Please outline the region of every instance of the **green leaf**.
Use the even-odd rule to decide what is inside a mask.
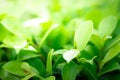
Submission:
[[[55,24],[51,26],[45,34],[41,40],[39,44],[39,46],[40,48],[48,36],[54,29],[58,27],[58,26],[59,25]]]
[[[109,49],[102,61],[100,63],[100,70],[104,65],[104,64],[111,60],[112,59],[119,54],[120,50],[120,42],[117,42],[119,43],[115,43],[117,44],[115,45]]]
[[[17,60],[22,61],[22,60],[26,60],[32,58],[39,57],[39,56],[35,51],[27,50],[21,50],[18,55],[17,58]]]
[[[84,49],[90,38],[92,34],[93,29],[93,25],[92,21],[87,21],[82,23],[81,23],[77,28],[75,32],[74,39],[74,46],[81,51]]]
[[[77,57],[78,53],[79,55],[79,50],[73,49],[66,51],[63,55],[63,57],[66,61],[68,63],[73,59],[76,57]]]
[[[21,68],[22,64],[26,63],[24,62],[15,61],[11,61],[6,63],[3,65],[3,68],[4,70],[9,72],[10,73],[21,76],[25,76],[29,74],[30,74],[30,72],[23,69],[22,70],[22,66]]]
[[[104,41],[100,38],[102,37],[97,36],[99,35],[93,34],[91,37],[90,41],[98,48],[101,49],[103,47],[104,43]]]
[[[39,80],[55,80],[55,77],[54,76],[50,76],[49,77],[42,79]]]
[[[7,37],[4,41],[3,39],[3,43],[11,47],[16,49],[18,53],[19,51],[19,50],[23,48],[28,44],[26,40],[27,39],[25,39],[22,37],[15,35],[13,36],[12,36],[8,38]]]
[[[117,22],[117,21],[116,17],[112,16],[109,16],[105,18],[100,22],[98,30],[101,37],[101,38],[106,39],[108,35],[109,37],[111,33],[112,33],[116,26]]]
[[[80,71],[80,67],[74,62],[71,61],[69,64],[65,64],[62,71],[62,79],[65,80],[75,80],[76,78],[76,77]]]
[[[46,72],[50,75],[52,75],[52,55],[54,50],[53,49],[49,51],[47,58],[46,68]]]
[[[29,64],[30,65],[36,69],[42,77],[43,76],[44,76],[46,72],[45,67],[43,63],[40,58],[36,57],[37,58],[33,58],[26,60]]]
[[[0,13],[0,21],[1,21],[8,15],[6,13],[2,13],[1,15]]]
[[[9,73],[8,72],[3,70],[2,73],[2,77],[0,77],[1,80],[21,80],[21,77],[19,76],[14,75]]]
[[[10,37],[14,35],[14,34],[10,32],[0,23],[0,41],[4,41],[3,40]]]
[[[105,51],[106,51],[112,47],[117,43],[120,41],[120,35],[119,35],[115,37],[113,37],[113,39],[109,41],[105,47]]]
[[[102,70],[97,74],[100,76],[106,73],[116,70],[120,70],[120,64],[118,62],[114,61],[110,61],[106,66],[102,68]]]
[[[2,26],[3,24],[5,28],[12,33],[16,35],[23,36],[24,31],[23,33],[24,30],[20,22],[17,18],[13,17],[7,17],[1,22],[2,24]]]
[[[54,51],[53,54],[54,55],[62,54],[66,52],[68,50],[66,49],[59,49],[61,50]]]
[[[93,59],[88,60],[84,58],[80,58],[78,61],[83,68],[83,70],[84,68],[86,73],[87,71],[86,75],[89,79],[90,80],[99,80],[97,79],[97,75],[96,71],[97,69],[95,64],[93,60],[97,57],[96,56],[92,58]],[[88,73],[88,74],[87,75],[87,73]]]
[[[31,75],[28,75],[21,79],[22,80],[29,80],[32,76],[33,78],[34,74],[29,74]]]

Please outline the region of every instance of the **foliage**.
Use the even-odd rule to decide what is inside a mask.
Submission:
[[[25,1],[19,0],[0,0],[1,5],[0,6],[0,80],[116,80],[120,79],[120,21],[120,11],[119,7],[120,3],[120,0],[23,0]]]

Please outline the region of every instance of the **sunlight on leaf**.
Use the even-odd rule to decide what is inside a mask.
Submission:
[[[100,70],[104,65],[104,64],[111,60],[112,59],[119,54],[120,50],[120,42],[117,42],[119,43],[115,43],[117,44],[115,45],[111,48],[109,49],[102,61],[101,60],[99,67],[100,65]]]
[[[81,51],[84,49],[90,38],[92,34],[93,29],[93,25],[92,21],[87,21],[82,23],[77,27],[77,28],[75,32],[74,39],[74,44],[75,48],[79,49]]]
[[[66,51],[63,55],[63,57],[66,61],[68,63],[73,59],[76,57],[77,57],[78,53],[79,55],[79,50],[73,49]]]

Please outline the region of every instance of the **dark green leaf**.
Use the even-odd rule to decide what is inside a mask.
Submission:
[[[90,60],[88,60],[84,58],[80,58],[78,61],[88,74],[89,76],[90,74],[90,77],[88,76],[90,80],[98,80],[97,77],[96,69],[97,69],[95,64],[93,60],[97,57],[94,57]],[[87,77],[87,74],[86,75]]]
[[[39,80],[55,80],[55,77],[53,76],[52,76],[42,79]]]
[[[39,56],[35,51],[27,50],[21,50],[18,55],[17,58],[17,60],[22,61],[22,60],[26,60],[32,58],[39,57]]]
[[[100,76],[106,73],[116,70],[120,70],[120,64],[119,63],[115,61],[112,61],[110,62],[104,67],[102,69],[98,74]]]
[[[69,64],[66,63],[63,68],[62,72],[62,76],[63,80],[75,80],[76,78],[76,77],[80,71],[80,67],[74,62],[70,62]]]
[[[33,58],[26,60],[26,61],[38,71],[41,76],[45,76],[46,71],[45,68],[44,64],[43,63],[40,58],[35,57],[37,58]]]

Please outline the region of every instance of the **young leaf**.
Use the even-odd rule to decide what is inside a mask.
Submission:
[[[106,36],[110,36],[111,32],[112,33],[116,26],[117,22],[117,21],[116,17],[112,16],[108,16],[110,17],[105,18],[100,22],[98,30],[99,30],[99,33],[102,39],[103,38],[104,39],[108,37]]]
[[[39,56],[36,52],[28,50],[21,50],[18,55],[17,58],[17,60],[22,61],[22,60],[26,60],[32,58],[39,57]],[[29,55],[29,56],[28,57],[28,55]]]
[[[52,75],[52,55],[54,50],[53,49],[49,51],[51,52],[48,53],[47,59],[46,70],[46,72],[50,75]]]
[[[82,23],[81,23],[77,28],[75,32],[74,39],[74,46],[81,51],[84,49],[90,38],[92,34],[93,29],[93,25],[92,21],[87,21]]]
[[[100,65],[100,70],[104,65],[105,63],[112,59],[117,55],[119,54],[120,50],[120,42],[117,42],[119,43],[115,43],[117,44],[115,45],[111,48],[109,49],[104,58],[101,62]]]
[[[80,67],[74,62],[71,61],[69,64],[65,64],[62,71],[62,76],[63,80],[75,80],[76,78],[76,77],[80,71]]]
[[[70,49],[72,50],[66,51],[63,55],[63,57],[66,61],[68,64],[73,58],[74,60],[75,56],[76,58],[79,53],[79,50],[74,49]]]

